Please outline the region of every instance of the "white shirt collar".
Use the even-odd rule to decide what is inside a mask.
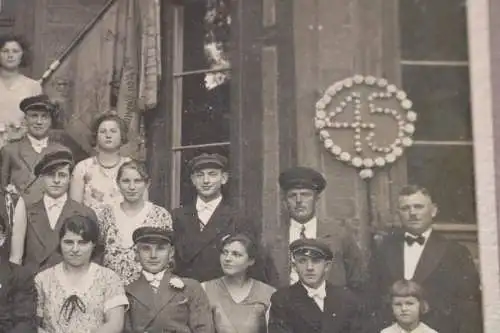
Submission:
[[[159,282],[162,280],[166,271],[166,270],[161,271],[155,274],[153,273],[148,272],[144,270],[142,270],[142,273],[148,282],[156,281]]]
[[[38,139],[29,134],[27,134],[27,137],[32,145],[41,146],[47,146],[48,142],[48,136],[47,136],[42,139]]]
[[[215,210],[222,200],[222,195],[217,198],[207,202],[203,201],[200,197],[197,197],[196,203],[196,207],[197,211],[209,210],[211,211]]]
[[[319,298],[324,299],[326,296],[326,283],[324,280],[321,285],[317,288],[315,289],[305,285],[306,284],[302,283],[307,292],[309,297],[315,298]]]
[[[43,201],[47,208],[50,208],[54,206],[58,206],[62,207],[67,200],[68,196],[67,193],[64,193],[64,194],[57,198],[50,197],[49,195],[45,194],[43,196]]]
[[[429,227],[426,231],[421,234],[425,239],[425,241],[424,246],[427,241],[432,231],[432,227]],[[405,236],[416,237],[417,235],[412,234],[408,232],[405,232]]]
[[[309,227],[317,224],[317,217],[315,216],[305,223],[300,223],[295,220],[292,218],[291,217],[290,227],[300,230],[304,224],[305,228],[306,226],[306,230]]]

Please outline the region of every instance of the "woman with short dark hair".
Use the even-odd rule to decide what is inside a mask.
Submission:
[[[271,295],[275,292],[274,288],[264,283],[249,277],[248,269],[253,266],[258,255],[258,249],[254,241],[245,234],[236,234],[228,236],[222,240],[220,262],[224,275],[223,277],[202,283],[211,304],[217,333],[267,333],[266,315],[270,304]]]
[[[92,133],[91,141],[96,150],[96,155],[88,158],[78,163],[73,172],[70,190],[70,197],[74,200],[87,206],[95,210],[96,213],[106,205],[120,203],[123,198],[115,180],[119,169],[122,164],[131,159],[120,155],[120,149],[127,141],[128,128],[124,120],[114,111],[110,111],[98,115],[94,120],[91,127]]]
[[[122,332],[124,320],[124,314],[128,304],[123,285],[115,272],[90,261],[96,253],[99,234],[97,222],[86,216],[75,215],[65,220],[60,230],[60,238],[59,249],[63,258],[62,262],[38,274],[35,278],[35,282],[38,294],[37,316],[39,320],[39,332],[56,333],[75,333],[88,332],[117,333]]]

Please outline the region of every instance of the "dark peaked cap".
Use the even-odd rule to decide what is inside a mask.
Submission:
[[[293,167],[282,172],[279,177],[279,184],[282,189],[286,191],[290,189],[297,188],[306,188],[314,190],[320,193],[323,191],[326,186],[326,180],[320,173],[313,169],[308,167]]]
[[[38,177],[46,172],[50,168],[57,165],[69,164],[72,167],[74,164],[73,156],[71,151],[66,149],[58,149],[60,150],[55,150],[47,152],[35,166],[34,169],[34,175]]]
[[[172,244],[173,242],[173,232],[165,228],[147,226],[144,227],[140,227],[134,230],[132,237],[134,244],[138,242],[151,242],[166,241]]]
[[[294,255],[305,255],[314,258],[323,258],[329,260],[333,258],[333,254],[329,246],[318,239],[306,238],[302,239],[298,239],[291,243],[289,247],[290,251]]]
[[[29,110],[41,110],[51,112],[51,113],[55,111],[55,107],[48,96],[44,94],[39,95],[31,96],[24,99],[20,102],[19,107],[21,111],[25,113]]]
[[[191,173],[197,170],[204,168],[214,168],[219,169],[226,170],[228,162],[227,158],[219,154],[210,154],[204,153],[197,156],[188,162],[188,167]]]

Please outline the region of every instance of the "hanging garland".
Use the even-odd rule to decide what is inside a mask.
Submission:
[[[373,168],[380,168],[393,163],[403,155],[405,148],[410,147],[413,143],[412,137],[415,131],[415,122],[418,116],[412,109],[412,104],[406,93],[384,79],[371,76],[356,75],[339,81],[328,87],[325,93],[317,102],[314,123],[320,139],[326,149],[339,160],[358,169],[361,178],[368,179],[374,176]]]

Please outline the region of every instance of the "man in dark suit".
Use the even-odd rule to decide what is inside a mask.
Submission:
[[[93,210],[68,198],[68,191],[70,180],[71,172],[74,165],[72,154],[69,150],[64,149],[58,150],[48,151],[42,158],[34,168],[34,173],[36,177],[40,178],[44,193],[41,199],[33,204],[27,207],[27,222],[25,248],[24,263],[37,267],[41,270],[59,263],[62,259],[61,254],[57,250],[59,243],[59,231],[63,221],[67,218],[74,215],[80,215],[85,216],[97,221],[97,218]]]
[[[319,238],[329,245],[333,255],[331,266],[328,277],[329,282],[338,286],[347,286],[352,290],[361,291],[367,279],[366,267],[360,248],[346,228],[331,218],[318,219],[316,215],[316,206],[320,195],[326,186],[326,181],[320,173],[313,169],[306,167],[295,167],[282,172],[279,177],[279,183],[283,193],[283,199],[289,215],[289,222],[282,224],[280,229],[275,232],[269,232],[264,236],[266,249],[270,252],[278,271],[279,281],[272,284],[282,286],[292,284],[299,280],[290,261],[290,255],[288,251],[289,244],[300,238]]]
[[[309,239],[305,238],[294,241],[290,246],[290,250],[299,281],[291,286],[280,289],[271,297],[271,303],[268,329],[269,333],[347,333],[360,332],[361,309],[354,294],[345,287],[335,286],[326,281],[327,276],[332,263],[333,254],[329,246],[317,239]]]
[[[400,279],[413,280],[421,285],[425,291],[430,310],[421,320],[427,325],[441,333],[478,333],[482,332],[480,284],[478,274],[471,255],[465,247],[452,240],[447,240],[432,229],[433,220],[437,212],[437,207],[433,202],[429,193],[425,188],[413,185],[402,188],[398,201],[399,215],[403,226],[402,230],[386,237],[374,252],[372,257],[370,282],[372,294],[374,323],[370,331],[377,331],[385,326],[389,326],[391,317],[389,306],[383,300],[392,284]]]
[[[124,332],[128,333],[159,332],[181,332],[204,333],[214,333],[214,326],[209,301],[199,282],[191,279],[177,277],[171,273],[174,251],[172,244],[172,233],[168,230],[156,227],[140,227],[133,232],[133,240],[136,245],[137,256],[143,268],[141,276],[126,287],[126,291],[130,305],[125,322]]]
[[[255,239],[257,235],[252,224],[247,222],[239,213],[226,202],[222,195],[221,188],[228,182],[227,159],[219,154],[202,154],[192,159],[188,164],[191,174],[191,180],[197,192],[197,197],[195,202],[184,207],[178,208],[173,211],[173,227],[175,235],[176,261],[176,271],[180,276],[192,278],[201,282],[213,279],[224,275],[220,266],[220,252],[219,245],[223,237],[233,233],[245,233]]]
[[[23,198],[27,206],[41,199],[43,191],[41,181],[37,180],[33,172],[34,167],[48,149],[63,149],[64,147],[49,137],[49,132],[55,117],[55,108],[53,104],[46,95],[39,95],[26,98],[20,103],[20,108],[25,114],[25,119],[27,130],[27,134],[19,140],[11,142],[5,145],[0,152],[0,186],[5,189],[10,184],[14,185],[17,191]]]

